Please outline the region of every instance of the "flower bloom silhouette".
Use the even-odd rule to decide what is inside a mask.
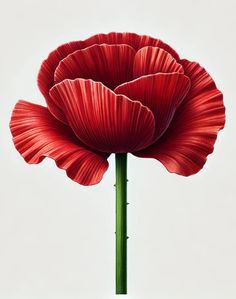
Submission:
[[[199,171],[205,163],[208,155],[212,152],[218,132],[225,126],[225,111],[222,94],[217,88],[212,78],[198,63],[180,59],[178,54],[169,46],[161,41],[148,36],[142,36],[132,33],[114,33],[98,34],[84,41],[76,41],[65,44],[53,51],[43,63],[38,76],[38,86],[45,98],[48,107],[45,107],[20,100],[13,110],[10,126],[15,146],[27,163],[38,164],[46,157],[54,159],[58,167],[66,170],[68,177],[83,185],[91,185],[99,183],[108,167],[107,159],[112,152],[116,155],[116,294],[127,294],[127,152],[136,156],[157,159],[170,171],[187,177]]]
[[[158,160],[170,171],[187,177],[199,171],[205,163],[208,155],[212,152],[218,131],[223,128],[225,121],[225,111],[222,94],[217,88],[212,78],[198,63],[179,58],[178,54],[169,46],[161,41],[148,36],[142,36],[132,33],[110,33],[95,35],[84,41],[76,41],[65,44],[53,51],[43,63],[38,76],[38,86],[46,101],[47,107],[45,107],[20,100],[16,105],[12,114],[10,126],[15,146],[27,163],[38,164],[46,157],[54,159],[58,167],[66,170],[68,177],[82,185],[91,185],[99,183],[108,167],[107,159],[111,153],[131,153],[136,156]]]

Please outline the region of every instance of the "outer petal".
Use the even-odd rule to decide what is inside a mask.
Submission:
[[[51,89],[50,94],[53,99],[58,105],[60,104],[64,112],[71,127],[80,140],[89,146],[103,152],[129,152],[144,148],[151,143],[155,127],[155,122],[153,114],[148,108],[143,106],[140,102],[135,102],[130,100],[124,96],[118,96],[99,82],[95,82],[91,80],[77,79],[75,80],[66,80],[56,85]]]
[[[177,108],[180,104],[186,95],[190,87],[190,82],[189,78],[182,74],[178,73],[174,73],[168,74],[159,73],[154,75],[144,76],[130,82],[122,84],[115,89],[115,93],[120,94],[126,95],[131,99],[140,101],[144,105],[151,109],[155,117],[156,124],[154,140],[156,141],[165,131],[169,125],[172,119]]]
[[[158,47],[163,49],[170,53],[174,58],[179,59],[179,56],[176,51],[171,48],[171,47],[160,40],[151,37],[146,35],[140,35],[133,33],[122,33],[112,32],[108,34],[98,34],[91,37],[84,42],[88,45],[86,46],[88,46],[92,44],[100,44],[104,43],[109,44],[125,44],[129,45],[135,49],[137,51],[143,47],[148,46]]]
[[[199,63],[195,62],[191,62],[185,59],[184,59],[180,61],[184,69],[185,74],[191,79],[191,88],[188,94],[187,100],[188,99],[190,99],[205,91],[209,90],[216,89],[216,86],[214,81],[213,80],[203,67],[200,66]]]
[[[41,162],[46,157],[54,159],[58,167],[66,170],[68,177],[77,182],[83,185],[90,185],[97,184],[102,178],[108,167],[108,163],[106,159],[109,154],[99,153],[94,151],[86,147],[76,138],[71,129],[55,119],[49,112],[47,108],[24,101],[19,101],[14,108],[10,124],[10,128],[13,136],[13,140],[16,148],[28,164],[36,164]]]
[[[162,48],[171,54],[175,58],[178,60],[179,58],[178,54],[169,46],[158,39],[153,38],[145,35],[141,36],[134,33],[120,33],[112,32],[107,34],[98,34],[91,37],[84,41],[75,41],[68,43],[62,45],[55,50],[51,52],[46,60],[42,64],[38,76],[38,85],[40,90],[44,96],[46,100],[48,106],[53,115],[63,122],[65,122],[64,116],[60,109],[51,99],[49,95],[49,91],[54,84],[54,72],[60,61],[70,54],[77,50],[85,48],[95,44],[126,44],[132,46],[136,51],[145,46],[151,46],[158,47]]]
[[[61,61],[55,71],[54,78],[56,84],[66,79],[74,79],[79,78],[90,79],[102,82],[106,86],[113,89],[120,84],[132,80],[133,74],[133,63],[135,54],[135,50],[131,47],[127,45],[110,45],[105,44],[101,45],[94,45],[85,49],[76,51],[69,55]]]
[[[190,62],[185,60],[184,64],[185,70],[185,74],[191,78],[192,86],[187,97],[178,109],[168,129],[161,139],[148,148],[142,151],[134,153],[136,156],[154,158],[162,162],[169,172],[174,172],[181,175],[188,176],[197,172],[202,168],[206,161],[207,155],[211,153],[213,150],[218,131],[224,127],[225,119],[225,108],[223,104],[223,95],[215,86],[214,82],[207,72],[198,64],[194,62]]]
[[[173,72],[184,73],[184,70],[181,64],[177,63],[177,62],[173,57],[173,56],[166,51],[160,48],[148,46],[148,47],[141,48],[136,54],[135,56],[133,70],[134,78],[137,78],[144,75],[159,73],[159,72],[164,73],[171,73]]]
[[[37,80],[39,89],[44,96],[48,107],[51,113],[58,119],[64,123],[67,123],[63,113],[59,107],[54,103],[50,97],[49,92],[50,88],[54,85],[54,73],[56,68],[61,60],[71,53],[79,49],[85,48],[86,46],[83,41],[76,41],[68,43],[62,45],[55,50],[50,53],[47,59],[44,60],[39,71]]]

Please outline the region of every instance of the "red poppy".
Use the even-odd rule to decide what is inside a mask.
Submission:
[[[16,148],[26,161],[31,164],[38,164],[46,157],[54,159],[58,167],[66,170],[68,177],[84,186],[99,183],[108,167],[107,157],[112,153],[124,153],[129,152],[139,157],[154,158],[158,160],[171,172],[186,176],[192,175],[200,170],[206,161],[207,155],[212,152],[218,131],[223,128],[225,121],[225,111],[222,94],[217,88],[212,78],[198,63],[180,59],[178,54],[169,46],[161,41],[148,36],[141,36],[131,33],[111,33],[95,35],[84,41],[76,41],[65,44],[53,51],[43,63],[38,76],[38,87],[46,99],[47,108],[21,100],[16,105],[12,114],[10,126]]]

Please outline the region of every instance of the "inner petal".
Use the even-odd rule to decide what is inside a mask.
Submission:
[[[139,101],[146,106],[153,112],[155,119],[156,128],[155,129],[154,140],[160,138],[168,127],[173,117],[176,110],[181,103],[185,97],[190,87],[190,81],[188,77],[182,74],[178,73],[173,73],[167,74],[160,73],[152,75],[144,76],[129,82],[123,84],[119,86],[115,89],[115,93],[125,95],[132,100]]]
[[[76,51],[69,55],[60,62],[54,73],[54,80],[56,84],[66,79],[75,79],[77,78],[90,79],[101,82],[106,86],[112,89],[125,82],[132,80],[133,64],[135,54],[135,50],[130,46],[124,44],[118,45],[109,45],[105,44],[101,45],[96,44],[88,48]]]
[[[133,101],[124,96],[118,96],[113,92],[101,83],[90,80],[78,79],[74,80],[66,80],[56,85],[49,91],[52,98],[63,110],[70,126],[79,139],[85,144],[91,148],[104,152],[112,153],[132,152],[136,150],[145,148],[152,143],[155,126],[154,116],[150,110],[139,102]]]
[[[177,62],[173,57],[173,56],[161,48],[148,46],[139,50],[136,54],[134,59],[133,74],[135,79],[144,75],[159,73],[171,73],[173,72],[184,73],[184,70],[181,64],[177,63]]]

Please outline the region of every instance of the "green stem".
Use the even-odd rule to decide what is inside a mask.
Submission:
[[[127,156],[126,152],[121,154],[116,154],[116,294],[127,294],[127,233]]]

